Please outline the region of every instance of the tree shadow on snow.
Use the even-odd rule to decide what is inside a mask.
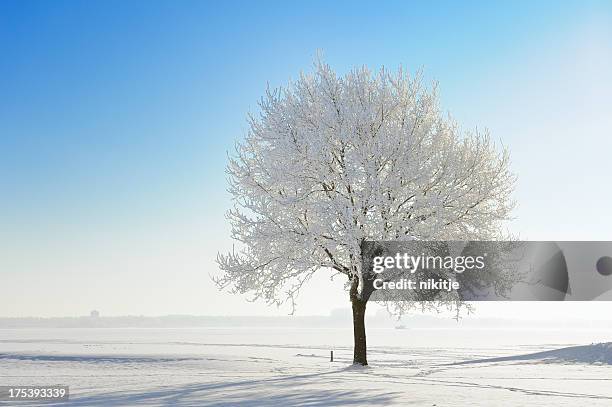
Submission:
[[[388,405],[401,394],[396,392],[385,393],[360,390],[348,379],[337,377],[323,377],[336,371],[311,374],[295,375],[262,379],[221,382],[160,388],[138,392],[114,392],[82,397],[77,396],[61,406],[112,406],[157,405],[180,406],[286,406],[292,405],[309,406],[374,405]],[[328,387],[321,390],[320,385]]]

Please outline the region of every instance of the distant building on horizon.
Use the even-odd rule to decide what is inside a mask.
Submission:
[[[90,313],[90,317],[93,318],[98,318],[100,315],[99,311],[95,310],[92,310]]]

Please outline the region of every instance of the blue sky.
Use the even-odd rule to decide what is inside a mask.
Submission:
[[[0,316],[35,315],[81,315],[96,307],[104,314],[156,314],[179,313],[210,314],[284,313],[217,292],[210,282],[216,252],[232,247],[223,214],[229,205],[223,172],[228,149],[246,133],[246,112],[254,112],[267,83],[276,88],[309,68],[318,49],[340,74],[357,65],[423,68],[427,78],[440,81],[442,104],[467,128],[486,127],[511,150],[519,182],[516,198],[519,204],[511,230],[528,239],[575,240],[611,240],[609,156],[612,145],[612,40],[612,4],[608,2],[373,2],[243,3],[146,1],[63,2],[0,1],[0,278]],[[347,305],[336,281],[327,304],[316,301],[318,289],[328,289],[326,275],[303,298],[302,314],[325,313],[330,307]]]

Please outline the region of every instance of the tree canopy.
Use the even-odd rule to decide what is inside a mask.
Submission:
[[[453,119],[440,108],[436,84],[426,87],[420,75],[411,76],[400,69],[395,74],[383,69],[374,74],[364,66],[340,77],[325,63],[317,62],[313,73],[303,74],[284,89],[268,90],[260,103],[260,115],[249,117],[249,129],[245,139],[237,144],[227,169],[234,206],[228,213],[233,239],[239,243],[231,253],[217,255],[223,275],[215,280],[220,287],[230,287],[236,292],[253,294],[254,298],[277,304],[289,301],[293,304],[301,287],[320,269],[346,275],[357,296],[364,271],[361,264],[363,242],[371,240],[495,240],[501,237],[501,223],[508,218],[513,205],[510,197],[514,182],[506,148],[498,149],[486,131],[463,131]]]

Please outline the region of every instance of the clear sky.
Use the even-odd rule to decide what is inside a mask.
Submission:
[[[303,2],[251,2],[91,1],[4,1],[0,2],[0,316],[48,316],[83,315],[96,308],[104,315],[141,314],[286,314],[286,309],[277,310],[217,291],[208,277],[216,273],[215,254],[232,247],[224,214],[230,203],[223,174],[227,151],[246,133],[246,114],[254,111],[267,83],[276,88],[310,67],[318,49],[340,74],[355,66],[423,68],[428,79],[439,80],[443,105],[467,128],[490,128],[492,135],[510,148],[518,178],[516,220],[508,227],[527,240],[612,240],[611,182],[612,108],[612,3],[583,1],[471,2]],[[321,275],[298,302],[298,314],[327,314],[331,308],[349,305],[339,280],[330,285],[328,275]]]

